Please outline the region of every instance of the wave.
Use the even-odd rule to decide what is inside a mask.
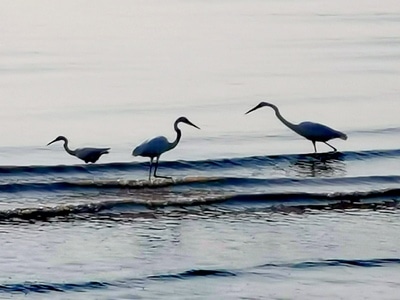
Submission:
[[[151,189],[182,185],[201,184],[211,184],[214,182],[222,182],[226,179],[219,177],[183,177],[185,178],[167,179],[159,179],[151,181],[145,180],[87,180],[83,179],[79,180],[71,181],[41,182],[26,182],[28,183],[13,182],[5,184],[0,184],[0,192],[7,193],[11,193],[29,191],[45,191],[50,192],[70,190],[94,189],[98,190],[101,189],[105,190],[114,189]]]
[[[189,279],[199,277],[232,277],[250,274],[254,274],[254,270],[263,269],[274,269],[278,268],[303,269],[315,268],[338,267],[354,267],[367,268],[382,267],[394,265],[396,266],[400,264],[400,258],[383,258],[381,259],[330,259],[314,261],[309,261],[290,263],[269,263],[254,267],[234,270],[218,269],[194,269],[176,273],[163,274],[148,276],[147,279],[157,280],[174,279]]]
[[[179,161],[161,161],[160,166],[164,168],[179,170],[208,170],[229,168],[246,167],[250,168],[255,167],[261,167],[274,166],[280,163],[310,164],[317,163],[330,163],[360,160],[369,160],[379,158],[396,158],[400,157],[400,149],[391,149],[387,150],[379,150],[357,151],[302,154],[272,155],[270,156],[255,156],[232,158],[225,158],[205,160],[187,161],[177,160]],[[64,174],[74,173],[89,174],[101,172],[110,172],[131,171],[147,169],[149,164],[148,162],[116,162],[112,163],[101,164],[79,165],[31,166],[0,166],[0,176],[20,175],[27,174],[31,175]]]
[[[368,268],[375,267],[382,267],[390,265],[400,265],[400,259],[396,258],[387,258],[385,259],[369,259],[365,260],[359,259],[331,259],[316,261],[309,261],[294,263],[272,264],[270,263],[259,266],[259,268],[282,268],[305,269],[312,268],[335,267],[364,267]]]
[[[363,192],[341,192],[323,193],[301,192],[273,193],[247,194],[240,194],[229,197],[226,202],[230,202],[237,201],[241,202],[246,201],[269,201],[296,202],[300,200],[316,201],[320,200],[343,201],[353,201],[370,200],[376,198],[400,197],[400,188],[394,188],[396,189],[375,190]]]
[[[0,293],[22,293],[26,294],[31,293],[38,293],[61,292],[79,292],[92,289],[107,288],[109,284],[101,282],[92,281],[84,283],[43,283],[27,282],[16,284],[0,284]]]
[[[142,214],[141,208],[150,209],[169,207],[177,207],[181,208],[197,206],[201,207],[208,206],[208,211],[216,210],[216,214],[222,213],[215,205],[224,205],[225,208],[234,206],[236,210],[245,210],[253,207],[267,209],[273,212],[292,212],[301,213],[309,210],[356,209],[375,209],[398,208],[400,203],[400,188],[389,189],[360,192],[315,193],[305,192],[243,194],[225,193],[227,194],[211,193],[207,191],[194,191],[191,195],[186,193],[181,197],[173,191],[164,191],[158,195],[155,201],[152,192],[149,197],[141,195],[134,195],[128,199],[112,200],[106,200],[81,204],[72,204],[43,207],[38,207],[19,208],[0,211],[0,222],[6,222],[12,220],[42,220],[46,221],[52,218],[63,217],[86,214],[95,215],[101,212],[113,210],[119,217],[123,217],[123,212],[128,210],[133,211],[128,214],[130,218],[136,213]],[[233,212],[227,209],[223,213]],[[185,214],[185,210],[181,210],[181,214]]]
[[[184,272],[168,274],[164,274],[148,276],[147,279],[156,280],[177,279],[189,279],[195,277],[225,277],[236,276],[236,273],[229,271],[223,270],[201,269],[194,269],[192,270],[184,271]]]
[[[276,186],[302,186],[306,187],[315,186],[341,186],[339,187],[355,185],[359,188],[362,186],[372,186],[388,184],[400,184],[400,176],[391,175],[389,176],[368,176],[346,177],[320,178],[259,178],[203,176],[189,176],[180,178],[162,179],[157,179],[152,181],[144,180],[124,180],[120,179],[110,180],[106,179],[92,180],[83,179],[79,180],[71,180],[67,181],[63,180],[52,182],[12,182],[4,184],[0,184],[0,193],[12,193],[38,191],[43,191],[48,192],[86,190],[107,191],[125,189],[136,190],[155,189],[178,186],[185,186],[189,188],[200,187],[198,186],[210,188],[239,187],[243,189],[249,187],[261,187],[264,189]]]
[[[361,130],[355,130],[350,133],[361,134],[380,134],[378,135],[385,134],[396,134],[400,133],[400,127],[388,127],[386,128]]]
[[[131,278],[110,282],[91,281],[80,283],[63,283],[29,282],[0,284],[0,293],[9,293],[13,294],[20,293],[26,294],[37,293],[68,292],[81,292],[96,289],[105,289],[110,287],[131,288],[134,286],[143,286],[146,282],[153,281],[182,280],[188,280],[206,277],[232,277],[252,275],[261,275],[265,274],[265,268],[272,271],[275,269],[300,269],[304,270],[318,268],[329,268],[333,267],[352,268],[377,268],[395,266],[400,265],[400,258],[381,258],[379,259],[331,259],[312,261],[308,261],[289,263],[268,263],[254,267],[228,270],[229,269],[193,269],[172,273],[150,275],[139,278]],[[258,270],[262,270],[261,274]]]

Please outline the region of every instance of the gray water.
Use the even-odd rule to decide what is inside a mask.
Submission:
[[[6,1],[0,2],[0,89],[1,93],[0,198],[0,233],[2,240],[0,255],[0,298],[70,299],[397,299],[400,288],[399,218],[400,148],[399,136],[400,6],[399,1],[164,1]],[[183,136],[177,148],[161,156],[160,174],[175,176],[175,181],[156,181],[152,187],[147,185],[148,159],[130,156],[133,148],[148,138],[159,135],[174,139],[173,122],[180,116],[186,116],[202,130],[182,125]],[[331,149],[322,143],[317,147],[323,154],[314,156],[311,143],[287,129],[268,107],[243,115],[262,100],[277,104],[285,117],[294,123],[309,120],[326,124],[347,134],[350,139],[331,141],[340,153],[325,153]],[[59,135],[68,136],[71,147],[111,147],[110,154],[102,156],[96,165],[85,166],[76,158],[67,154],[60,143],[45,145]]]

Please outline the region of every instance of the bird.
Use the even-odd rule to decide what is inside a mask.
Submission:
[[[315,153],[317,153],[316,142],[320,142],[324,143],[330,147],[336,152],[338,150],[327,142],[332,139],[339,138],[345,140],[348,138],[346,134],[331,128],[325,125],[308,121],[297,124],[294,124],[285,119],[281,114],[277,106],[273,104],[266,102],[260,102],[259,104],[245,113],[247,114],[258,109],[266,106],[270,107],[274,110],[277,117],[282,123],[295,132],[300,135],[309,140],[313,143]]]
[[[47,146],[48,146],[53,143],[59,141],[64,141],[64,148],[66,152],[82,160],[86,163],[90,163],[88,162],[94,163],[99,159],[101,155],[109,153],[110,148],[80,148],[73,150],[71,150],[68,146],[68,140],[66,137],[62,136],[58,136],[57,138],[47,144]]]
[[[163,153],[173,149],[176,147],[180,140],[182,135],[180,128],[178,127],[179,123],[184,123],[192,126],[198,129],[201,129],[191,122],[185,117],[179,117],[174,123],[174,129],[177,134],[176,138],[173,142],[169,142],[166,137],[162,136],[155,137],[151,139],[145,141],[138,146],[132,151],[132,155],[135,156],[150,157],[149,182],[151,179],[151,174],[153,163],[154,158],[156,159],[154,173],[154,177],[163,178],[172,178],[165,176],[160,176],[156,174],[160,157]]]

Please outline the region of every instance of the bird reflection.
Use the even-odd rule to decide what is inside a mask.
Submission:
[[[329,153],[325,153],[317,154],[319,153],[304,155],[300,155],[289,161],[289,165],[283,170],[290,175],[294,175],[300,177],[325,177],[342,176],[346,174],[346,168],[344,158],[344,154],[337,152],[331,152]]]

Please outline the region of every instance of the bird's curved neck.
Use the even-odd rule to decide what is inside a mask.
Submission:
[[[180,140],[182,135],[181,131],[178,127],[178,123],[176,122],[174,125],[174,129],[177,133],[176,139],[174,140],[175,141],[169,144],[170,145],[169,150],[170,150],[176,147]]]
[[[277,117],[282,123],[292,130],[296,132],[298,131],[297,129],[297,125],[290,122],[284,118],[281,114],[279,110],[276,106],[271,104],[270,108],[271,107],[274,110]]]
[[[63,145],[65,150],[67,150],[65,151],[71,155],[75,155],[76,153],[76,151],[69,148],[68,145],[68,140],[66,139],[62,141],[64,141],[64,145]]]

